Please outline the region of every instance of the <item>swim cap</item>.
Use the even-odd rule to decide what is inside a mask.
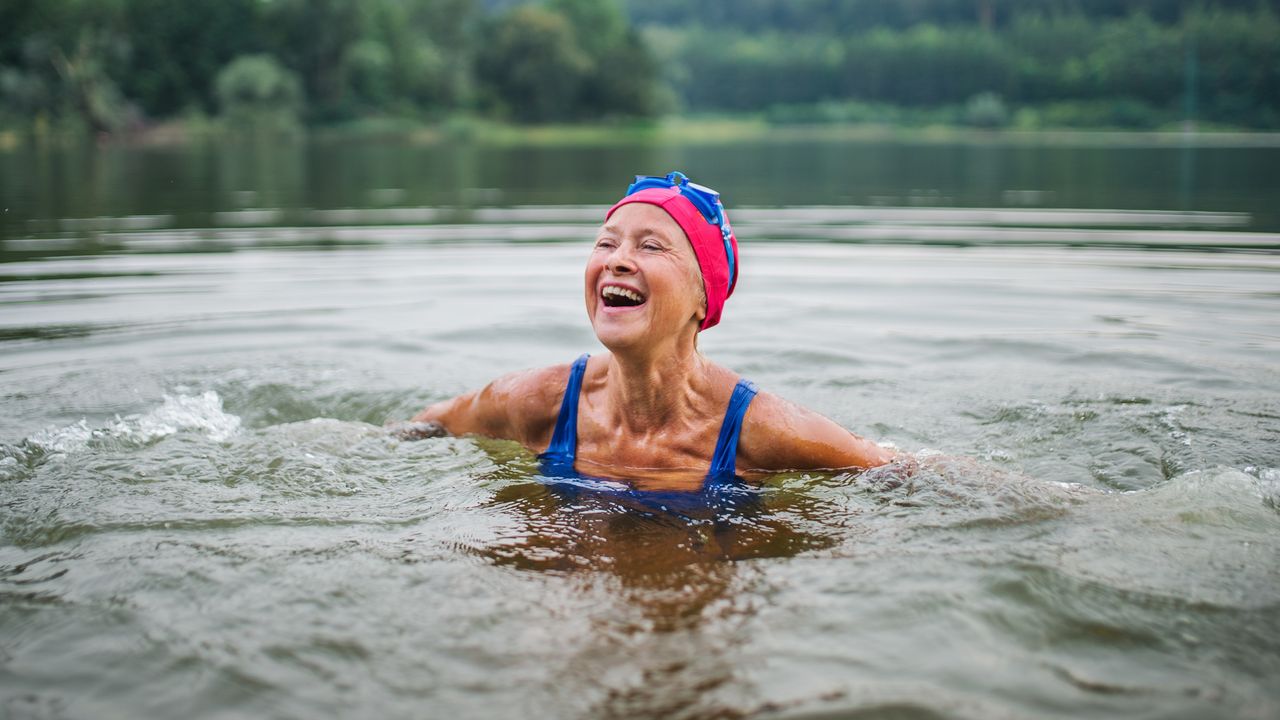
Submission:
[[[662,208],[680,226],[693,248],[700,268],[707,300],[707,314],[699,329],[705,330],[719,323],[724,303],[736,287],[738,258],[737,241],[717,193],[707,188],[689,182],[687,177],[677,171],[664,177],[651,177],[639,176],[629,189],[627,195],[611,207],[606,215],[606,222],[618,208],[631,203],[651,204]]]

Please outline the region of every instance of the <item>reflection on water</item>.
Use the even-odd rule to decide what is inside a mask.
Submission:
[[[528,148],[380,143],[287,143],[269,146],[227,144],[173,148],[24,148],[0,154],[0,256],[7,259],[108,253],[205,252],[267,247],[330,247],[443,242],[561,242],[584,238],[632,174],[679,166],[722,187],[743,240],[1020,246],[1033,245],[1276,250],[1280,245],[1280,211],[1272,200],[1280,191],[1280,148],[1057,147],[830,142],[759,143],[656,148],[642,145],[601,148]]]
[[[735,504],[736,508],[708,505],[675,512],[629,501],[615,492],[604,493],[549,480],[519,482],[497,490],[492,503],[511,521],[496,543],[475,549],[479,555],[501,566],[565,574],[566,581],[591,597],[602,591],[609,596],[608,611],[592,613],[585,645],[578,649],[565,682],[604,681],[605,693],[590,704],[590,717],[654,717],[678,715],[737,716],[716,695],[718,690],[731,692],[737,664],[734,651],[749,642],[744,625],[757,606],[751,595],[762,578],[758,570],[738,561],[754,558],[786,558],[808,549],[831,547],[837,538],[804,532],[785,522],[786,508],[765,509],[763,499]],[[620,657],[631,658],[625,678],[599,678],[600,664]]]
[[[722,493],[690,496],[668,493],[631,494],[594,486],[590,481],[540,478],[507,484],[496,492],[491,505],[510,520],[495,543],[475,549],[478,554],[500,566],[564,574],[569,583],[604,589],[610,598],[608,613],[593,614],[589,645],[578,653],[585,665],[575,670],[583,678],[595,675],[589,658],[631,657],[635,664],[629,674],[591,707],[591,717],[617,717],[689,715],[737,716],[742,698],[717,698],[718,689],[731,695],[738,664],[734,653],[750,641],[746,624],[760,606],[757,596],[764,576],[746,560],[782,560],[803,552],[829,549],[839,543],[839,527],[824,527],[819,520],[821,502],[797,492],[739,486]]]
[[[730,208],[823,206],[920,209],[928,219],[935,208],[989,208],[1010,215],[1066,210],[1155,211],[1146,225],[1182,227],[1188,218],[1216,217],[1235,229],[1263,232],[1280,231],[1280,213],[1272,199],[1280,192],[1276,170],[1279,147],[1122,146],[1078,147],[988,143],[951,145],[890,142],[764,142],[674,146],[627,145],[581,148],[494,147],[463,144],[414,145],[394,142],[214,143],[165,148],[95,147],[23,147],[0,153],[0,239],[222,227],[442,223],[476,220],[487,223],[486,208],[604,205],[615,200],[631,175],[680,167],[724,190]],[[1096,226],[1085,217],[1073,227]]]
[[[516,514],[521,529],[505,544],[483,549],[484,556],[525,569],[548,570],[592,569],[613,572],[626,587],[643,584],[647,578],[677,577],[687,570],[696,573],[704,567],[753,558],[783,558],[808,550],[830,547],[835,540],[806,532],[790,520],[810,518],[812,498],[748,487],[734,488],[734,497],[665,493],[644,495],[597,489],[575,481],[545,478],[541,481],[510,485],[496,493],[494,503]]]
[[[1277,174],[1274,149],[1172,149],[762,143],[746,146],[544,149],[332,144],[0,153],[0,399],[0,716],[504,717],[1119,716],[1274,717],[1280,714],[1280,458]],[[721,503],[668,506],[539,477],[536,458],[515,444],[469,438],[398,439],[380,426],[515,368],[567,362],[595,345],[581,307],[581,269],[592,225],[627,175],[680,166],[728,191],[743,244],[743,278],[722,324],[700,341],[705,353],[764,387],[920,458],[918,473],[780,474]]]

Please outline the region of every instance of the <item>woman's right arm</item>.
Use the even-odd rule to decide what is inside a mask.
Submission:
[[[567,365],[512,373],[496,379],[483,388],[429,406],[414,416],[409,424],[392,429],[409,437],[427,437],[445,433],[457,436],[472,434],[499,439],[515,440],[533,449],[539,446],[555,420],[557,390],[562,390],[567,376]]]
[[[512,423],[507,411],[511,389],[506,378],[499,378],[480,390],[470,392],[429,406],[411,418],[411,423],[431,423],[439,425],[448,433],[454,435],[476,434],[497,438],[512,439]]]

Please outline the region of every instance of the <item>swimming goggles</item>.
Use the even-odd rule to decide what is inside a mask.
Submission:
[[[733,287],[736,274],[735,258],[731,243],[732,229],[728,221],[718,192],[702,185],[691,182],[687,176],[677,170],[665,176],[649,176],[637,175],[635,181],[628,187],[626,195],[630,195],[641,190],[653,188],[665,189],[676,188],[682,196],[689,200],[708,222],[720,228],[729,270],[729,288]]]

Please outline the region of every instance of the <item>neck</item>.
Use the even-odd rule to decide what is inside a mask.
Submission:
[[[631,434],[645,435],[660,430],[668,430],[696,406],[695,397],[707,382],[707,363],[697,351],[694,343],[690,341],[660,352],[639,353],[613,351],[609,365],[608,395],[615,425]]]

